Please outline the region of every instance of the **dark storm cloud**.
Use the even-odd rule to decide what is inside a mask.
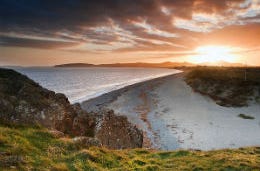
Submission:
[[[115,25],[128,32],[131,37],[125,38],[135,42],[137,49],[141,47],[148,46],[147,40],[151,39],[163,41],[190,47],[195,46],[191,42],[188,37],[186,42],[178,38],[169,38],[158,35],[149,34],[145,29],[140,29],[133,25],[133,22],[140,22],[145,21],[157,29],[171,33],[180,33],[184,32],[174,27],[172,23],[175,18],[192,19],[192,12],[219,13],[223,13],[233,4],[242,2],[242,0],[90,0],[92,1],[84,0],[18,0],[0,0],[0,32],[5,35],[0,37],[0,42],[5,42],[0,45],[9,46],[17,46],[45,48],[52,47],[62,47],[76,44],[62,41],[32,40],[30,39],[7,37],[10,32],[19,34],[39,36],[44,36],[50,38],[65,39],[71,41],[80,43],[85,42],[89,42],[101,44],[109,44],[116,41],[122,42],[125,41],[120,39],[124,33],[113,31]],[[158,47],[159,45],[150,41],[150,47],[156,47],[160,49],[167,48],[172,45],[165,43],[165,47]],[[109,30],[105,30],[97,31],[92,29],[100,26],[112,28]],[[168,12],[162,12],[163,7]],[[137,39],[138,38],[147,39],[146,41]],[[232,15],[227,13],[224,15]],[[113,22],[111,25],[111,19]]]
[[[143,17],[148,14],[148,15],[152,15],[152,13],[157,11],[157,6],[155,1],[151,0],[97,0],[93,1],[77,0],[72,1],[66,0],[62,1],[56,0],[24,0],[19,1],[11,0],[2,0],[1,3],[0,13],[1,15],[1,29],[10,30],[10,29],[31,28],[37,28],[50,30],[55,31],[66,28],[67,29],[78,29],[79,26],[88,26],[101,24],[106,21],[108,17],[110,17],[120,21],[124,20],[127,15],[128,20],[137,16]]]

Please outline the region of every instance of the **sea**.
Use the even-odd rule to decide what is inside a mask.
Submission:
[[[57,93],[62,93],[66,95],[71,103],[79,103],[112,91],[122,88],[126,86],[145,81],[156,78],[174,74],[178,73],[179,71],[174,69],[152,68],[127,68],[96,67],[74,68],[43,67],[24,67],[20,68],[12,68],[17,71],[27,76],[44,87]]]

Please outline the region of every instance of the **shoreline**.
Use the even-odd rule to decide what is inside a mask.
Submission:
[[[124,88],[111,92],[85,102],[80,105],[89,112],[93,109],[97,111],[103,109],[114,110],[115,114],[127,116],[128,120],[139,128],[143,130],[145,138],[144,148],[148,148],[164,150],[186,149],[205,150],[210,150],[228,148],[236,148],[248,146],[260,146],[260,131],[254,131],[260,129],[260,118],[259,114],[260,109],[260,105],[252,104],[248,107],[235,108],[233,107],[223,107],[218,105],[210,98],[199,93],[193,91],[191,87],[183,80],[185,72],[180,73],[154,79],[128,86]],[[256,119],[248,120],[238,117],[239,113],[251,114]],[[92,105],[92,109],[87,107]]]
[[[184,71],[178,70],[176,71],[180,71],[180,72],[168,75],[155,78],[136,83],[120,88],[116,90],[111,91],[100,95],[96,97],[80,102],[81,107],[85,110],[89,112],[97,112],[100,110],[104,109],[106,105],[112,102],[119,96],[123,93],[129,90],[129,89],[133,89],[140,86],[144,84],[148,84],[152,83],[156,81],[160,81],[162,79],[166,79],[173,76],[183,74],[186,72]]]
[[[87,111],[88,112],[96,112],[94,113],[104,110],[114,110],[113,107],[109,106],[111,104],[119,97],[124,93],[125,93],[130,90],[138,90],[143,87],[141,86],[149,85],[157,84],[157,85],[164,80],[166,80],[171,77],[175,77],[177,75],[182,75],[186,72],[185,71],[181,71],[181,72],[169,75],[151,79],[152,80],[148,80],[130,85],[127,86],[104,94],[100,96],[90,99],[81,103],[80,104],[83,110]],[[141,124],[141,123],[138,124],[134,121],[129,121],[133,124],[143,131],[143,148],[152,149],[156,149],[155,145],[157,140],[151,140],[151,137],[156,133],[152,131],[150,122],[147,118],[148,113],[151,111],[150,107],[147,101],[152,98],[150,97],[148,98],[146,93],[142,90],[141,89],[141,93],[138,94],[138,98],[142,100],[142,102],[139,102],[135,108],[134,107],[134,111],[140,114],[140,120],[142,120],[146,128],[144,128]],[[115,112],[115,114],[120,115],[122,115],[122,113]],[[127,115],[128,120],[130,119]],[[150,86],[148,87],[151,88]]]

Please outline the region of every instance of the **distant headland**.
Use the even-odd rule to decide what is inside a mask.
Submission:
[[[80,63],[71,63],[56,65],[53,67],[133,67],[152,68],[165,68],[184,67],[203,66],[216,66],[235,67],[244,67],[245,65],[241,63],[232,63],[224,61],[216,61],[218,62],[210,63],[201,63],[197,64],[186,62],[171,62],[153,63],[138,62],[134,63],[120,63],[102,64],[98,64]]]

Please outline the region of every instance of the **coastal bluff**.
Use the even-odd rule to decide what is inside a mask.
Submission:
[[[42,87],[37,83],[30,79],[28,77],[10,69],[0,69],[0,124],[7,125],[36,125],[48,128],[52,132],[60,132],[61,136],[64,135],[75,140],[89,140],[85,143],[91,142],[98,146],[105,146],[112,149],[133,148],[138,148],[142,147],[143,138],[142,131],[139,130],[133,125],[127,121],[126,117],[115,115],[113,111],[102,111],[95,113],[89,113],[81,109],[80,104],[70,104],[70,103],[65,95],[60,93],[56,93]]]

